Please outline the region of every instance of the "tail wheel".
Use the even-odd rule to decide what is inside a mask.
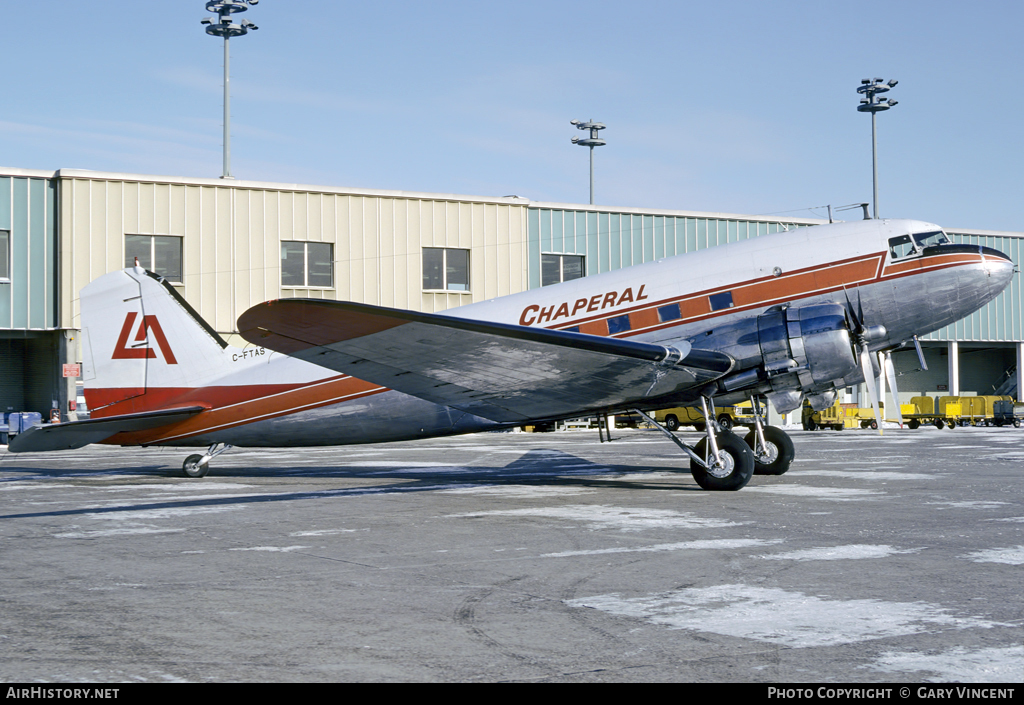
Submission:
[[[209,470],[209,464],[200,462],[204,456],[197,454],[188,456],[183,464],[183,472],[187,478],[198,478],[205,477]]]
[[[710,470],[702,467],[691,459],[690,470],[695,480],[704,490],[731,491],[739,490],[748,483],[754,472],[754,455],[745,441],[732,433],[719,433],[716,438],[720,457],[709,459]],[[695,445],[694,452],[703,458],[708,458],[708,439],[704,438]]]
[[[794,444],[788,434],[776,427],[768,426],[763,429],[766,447],[762,453],[758,453],[756,446],[757,442],[757,436],[756,431],[748,435],[745,440],[752,451],[754,458],[754,474],[761,475],[782,475],[788,470],[795,456]]]

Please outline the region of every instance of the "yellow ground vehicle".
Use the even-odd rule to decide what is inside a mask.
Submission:
[[[699,431],[705,430],[705,419],[700,409],[692,407],[677,407],[657,411],[653,415],[655,419],[671,431],[677,430],[681,425],[692,425]],[[723,429],[728,430],[737,425],[754,426],[754,419],[752,407],[748,400],[737,404],[716,408],[716,420]],[[762,415],[762,421],[767,424]]]
[[[1011,397],[1001,396],[981,395],[977,396],[941,396],[937,398],[922,396],[912,397],[911,402],[915,407],[913,412],[904,414],[908,427],[914,430],[924,423],[930,423],[939,428],[972,425],[995,425],[997,417],[996,405],[1001,402],[1012,401]]]

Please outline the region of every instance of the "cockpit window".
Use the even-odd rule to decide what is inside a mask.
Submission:
[[[939,245],[950,244],[950,240],[943,231],[934,231],[923,233],[914,233],[913,237],[920,249]]]
[[[904,235],[895,237],[889,239],[889,248],[891,259],[895,260],[910,256],[917,253],[914,243],[910,235]]]

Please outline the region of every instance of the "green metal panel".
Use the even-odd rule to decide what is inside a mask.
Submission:
[[[56,203],[56,185],[53,179],[10,176],[0,178],[0,228],[10,232],[10,281],[0,283],[0,330],[43,330],[55,328],[57,320]]]

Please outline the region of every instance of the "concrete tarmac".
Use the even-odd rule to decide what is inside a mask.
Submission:
[[[216,458],[206,479],[186,479],[179,470],[188,449],[136,449],[99,446],[52,454],[0,454],[0,682],[153,682],[466,681],[858,683],[905,682],[1021,682],[1024,678],[1022,567],[1024,563],[1024,430],[1008,429],[913,430],[792,432],[797,460],[783,477],[755,477],[741,492],[702,492],[689,475],[687,459],[656,430],[617,431],[613,443],[598,444],[596,430],[547,434],[487,434],[395,444],[316,449],[232,450]]]

